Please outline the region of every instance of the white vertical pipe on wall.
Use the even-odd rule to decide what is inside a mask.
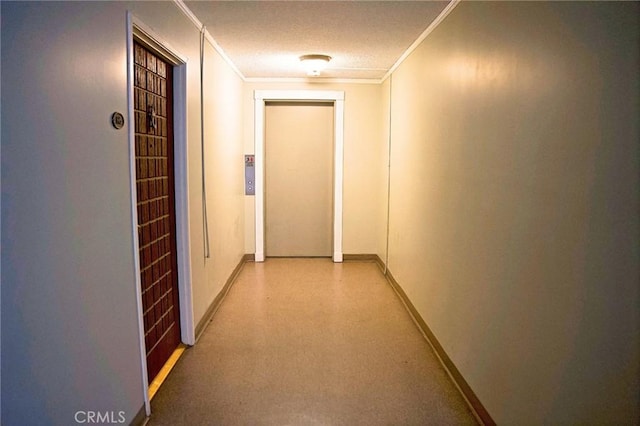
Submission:
[[[205,125],[204,120],[204,46],[206,31],[206,27],[202,25],[200,36],[200,84],[201,128],[201,157],[202,179],[202,194],[203,216],[204,249],[204,255],[205,259],[210,257],[210,251],[208,225],[207,208],[206,176],[205,155],[205,140],[204,129]]]

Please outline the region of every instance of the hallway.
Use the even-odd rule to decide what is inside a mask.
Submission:
[[[374,263],[358,262],[334,263],[327,259],[297,259],[271,258],[265,262],[246,264],[197,345],[187,350],[152,401],[152,415],[148,425],[279,425],[476,424],[475,419],[395,293]]]

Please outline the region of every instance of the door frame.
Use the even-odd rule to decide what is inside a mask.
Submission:
[[[188,190],[187,103],[187,58],[180,54],[138,18],[128,11],[127,16],[127,101],[131,196],[131,212],[133,243],[133,252],[135,272],[135,287],[137,302],[138,325],[145,409],[147,416],[151,413],[148,392],[147,369],[142,300],[138,232],[136,175],[134,121],[134,73],[133,42],[136,38],[173,65],[173,102],[175,202],[177,259],[178,267],[178,285],[181,331],[181,341],[189,346],[195,344],[195,330],[193,312],[189,215]]]
[[[343,214],[344,136],[344,91],[285,90],[255,90],[254,95],[254,110],[255,116],[254,139],[255,175],[255,262],[263,262],[265,258],[264,245],[264,178],[265,110],[267,102],[274,101],[326,102],[331,100],[334,104],[334,122],[333,201],[333,262],[343,262],[342,242]]]

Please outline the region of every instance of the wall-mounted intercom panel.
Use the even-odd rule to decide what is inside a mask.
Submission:
[[[255,195],[255,155],[245,155],[245,195]]]

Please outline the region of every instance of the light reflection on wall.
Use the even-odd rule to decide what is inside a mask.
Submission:
[[[539,61],[524,62],[523,58],[512,55],[494,55],[485,57],[471,56],[463,56],[453,57],[445,63],[443,71],[448,79],[459,89],[494,90],[504,90],[508,89],[526,92],[545,92],[551,87],[559,74],[558,71],[562,68],[559,64],[555,73],[549,72],[542,65],[544,61]]]

